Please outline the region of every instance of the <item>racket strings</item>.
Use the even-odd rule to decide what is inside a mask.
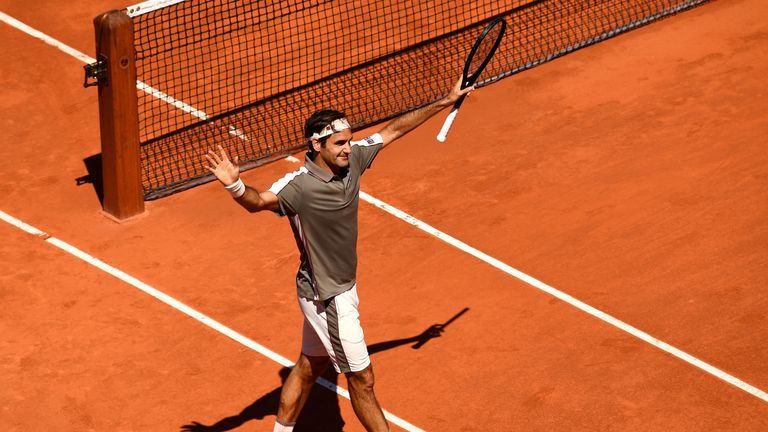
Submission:
[[[467,81],[476,82],[477,77],[484,67],[486,62],[494,53],[494,49],[504,30],[504,25],[498,24],[491,27],[478,44],[469,63],[467,70]]]

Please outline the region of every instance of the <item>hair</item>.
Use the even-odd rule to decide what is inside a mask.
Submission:
[[[308,149],[308,153],[312,158],[314,151],[310,137],[315,133],[321,132],[323,128],[335,120],[346,117],[345,114],[339,111],[323,109],[315,112],[306,120],[304,127],[304,135],[307,140]],[[318,140],[324,146],[328,138],[327,136]]]

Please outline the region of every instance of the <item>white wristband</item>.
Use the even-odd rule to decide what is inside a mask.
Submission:
[[[246,187],[243,182],[239,177],[238,180],[234,183],[225,187],[235,199],[243,196],[246,190]]]

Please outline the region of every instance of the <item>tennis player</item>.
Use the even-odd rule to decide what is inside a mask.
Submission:
[[[357,417],[368,431],[388,431],[389,427],[374,393],[374,375],[358,314],[358,291],[356,283],[358,219],[358,206],[361,174],[369,167],[379,151],[471,91],[473,87],[462,89],[459,81],[445,98],[394,119],[378,132],[361,140],[354,140],[350,125],[342,112],[322,109],[306,119],[304,133],[309,147],[303,166],[274,183],[268,190],[260,191],[245,185],[239,177],[238,157],[230,159],[221,146],[208,152],[206,168],[215,175],[240,205],[250,212],[269,210],[288,217],[300,254],[300,264],[296,279],[299,304],[304,316],[301,354],[283,386],[274,431],[292,431],[299,414],[316,379],[331,363],[336,371],[346,375],[352,404]]]

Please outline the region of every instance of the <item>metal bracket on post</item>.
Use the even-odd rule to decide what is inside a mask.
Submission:
[[[86,87],[97,86],[100,84],[106,85],[107,81],[107,67],[108,61],[107,57],[100,53],[96,62],[84,65],[85,78],[83,86]],[[94,80],[89,82],[89,78]]]

